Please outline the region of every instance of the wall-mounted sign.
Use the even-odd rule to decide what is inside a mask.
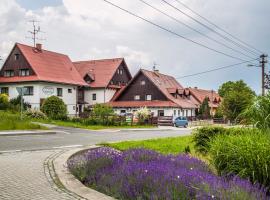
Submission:
[[[44,87],[42,90],[45,95],[53,95],[54,93],[54,88],[50,87]]]

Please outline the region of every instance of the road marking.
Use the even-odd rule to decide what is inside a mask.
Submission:
[[[68,145],[70,146],[65,146],[53,147],[53,149],[59,149],[66,148],[70,148],[81,147],[84,145]]]
[[[23,150],[9,150],[7,151],[0,151],[0,155],[2,153],[10,153],[21,152]]]

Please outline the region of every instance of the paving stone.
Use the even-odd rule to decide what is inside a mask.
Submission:
[[[48,151],[42,151],[22,152],[12,153],[0,154],[0,200],[57,200],[70,200],[75,198],[65,192],[58,189],[51,179],[44,163],[48,157],[57,153],[61,151],[59,150]]]

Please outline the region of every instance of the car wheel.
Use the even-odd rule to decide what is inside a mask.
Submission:
[[[188,127],[187,123],[185,126],[184,124],[184,128],[187,128]]]

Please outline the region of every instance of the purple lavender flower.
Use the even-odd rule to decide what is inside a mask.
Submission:
[[[95,189],[119,199],[145,199],[153,200],[164,199],[168,200],[179,199],[257,199],[267,199],[266,190],[258,185],[254,185],[247,180],[240,179],[239,177],[220,177],[215,175],[203,161],[197,159],[187,155],[180,155],[176,156],[170,155],[162,155],[154,151],[143,149],[133,149],[122,152],[109,148],[97,148],[72,157],[68,162],[68,166],[72,173],[86,185]]]

